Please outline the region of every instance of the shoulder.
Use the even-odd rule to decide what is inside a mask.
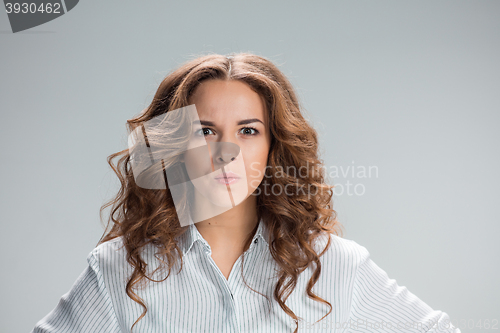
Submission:
[[[94,270],[98,270],[104,274],[109,275],[115,275],[126,270],[131,268],[127,261],[127,252],[124,246],[123,237],[118,237],[100,244],[93,249],[88,255],[87,260],[89,264]]]
[[[93,249],[89,254],[89,257],[92,256],[96,258],[100,262],[102,262],[111,259],[111,258],[122,257],[126,255],[126,249],[124,248],[123,237],[118,237],[100,244]]]
[[[89,253],[87,260],[91,265],[95,266],[105,274],[108,275],[124,275],[122,274],[129,275],[133,272],[133,266],[127,261],[128,254],[124,244],[124,240],[123,237],[118,237],[100,244]],[[156,251],[156,247],[150,243],[141,248],[141,259],[145,262],[147,266],[155,267],[158,265],[158,261],[155,257]]]
[[[332,268],[350,267],[351,270],[356,271],[359,266],[368,259],[370,255],[367,249],[353,240],[347,239],[334,234],[323,234],[317,238],[316,244],[316,250],[319,255],[325,248],[330,239],[330,245],[323,255],[320,257],[323,263],[327,265],[333,265]]]

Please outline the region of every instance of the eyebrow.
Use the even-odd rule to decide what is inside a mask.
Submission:
[[[264,124],[260,119],[255,118],[252,118],[248,119],[241,120],[236,124],[238,125],[242,125],[257,122]],[[192,122],[195,124],[200,124],[206,126],[215,126],[214,122],[201,120],[200,121],[196,120]]]

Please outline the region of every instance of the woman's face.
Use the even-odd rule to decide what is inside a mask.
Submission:
[[[242,202],[255,191],[264,177],[271,141],[271,137],[266,115],[265,105],[259,94],[252,90],[246,83],[239,81],[208,80],[201,83],[195,90],[189,100],[189,105],[194,103],[201,123],[194,125],[191,140],[187,151],[184,155],[184,162],[189,175],[205,175],[191,178],[197,191],[217,206],[230,208]],[[205,145],[204,138],[209,149],[209,154],[202,154],[191,148]],[[207,161],[209,155],[211,161]]]

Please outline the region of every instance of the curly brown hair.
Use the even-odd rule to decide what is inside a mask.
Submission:
[[[318,156],[318,135],[301,113],[302,107],[291,84],[282,72],[269,59],[249,53],[238,53],[231,56],[212,54],[200,56],[183,64],[165,77],[159,86],[150,105],[139,116],[126,121],[130,132],[145,122],[167,112],[189,105],[188,101],[194,90],[201,82],[212,79],[241,81],[247,84],[264,99],[272,137],[265,177],[256,191],[260,191],[257,200],[257,216],[262,218],[274,239],[269,245],[270,253],[280,268],[279,277],[274,290],[274,298],[285,312],[294,319],[297,325],[294,333],[298,330],[298,316],[284,303],[296,287],[299,274],[314,262],[316,267],[307,285],[307,294],[309,298],[328,304],[330,310],[321,320],[332,311],[332,304],[311,292],[321,273],[320,257],[330,247],[330,236],[324,250],[318,254],[313,247],[316,238],[322,234],[342,234],[342,227],[332,206],[333,186],[326,184],[322,160]],[[171,194],[169,189],[144,189],[136,184],[130,165],[129,148],[108,156],[107,161],[120,180],[121,186],[116,196],[101,207],[101,218],[104,209],[112,205],[106,229],[97,245],[121,236],[127,252],[127,260],[134,269],[126,284],[126,294],[144,309],[142,314],[135,322],[132,328],[145,316],[148,308],[134,290],[146,279],[160,283],[146,275],[146,264],[141,256],[141,249],[151,243],[158,248],[157,256],[164,258],[168,272],[164,280],[168,277],[175,262],[180,259],[182,270],[182,253],[176,241],[177,237],[187,231],[187,227],[181,227]],[[275,185],[308,189],[304,191],[295,191],[290,195],[265,195],[264,187]],[[282,173],[290,169],[308,171],[295,174]],[[251,239],[251,234],[243,248],[248,249]],[[112,160],[121,156],[115,167]],[[277,169],[281,172],[279,177],[275,177]]]

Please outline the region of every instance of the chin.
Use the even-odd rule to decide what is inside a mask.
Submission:
[[[219,207],[232,208],[240,204],[245,201],[248,197],[248,190],[240,190],[232,189],[231,194],[232,194],[233,202],[232,202],[228,192],[227,191],[225,195],[210,196],[209,198],[210,202]],[[233,203],[234,201],[234,205],[233,207]]]

